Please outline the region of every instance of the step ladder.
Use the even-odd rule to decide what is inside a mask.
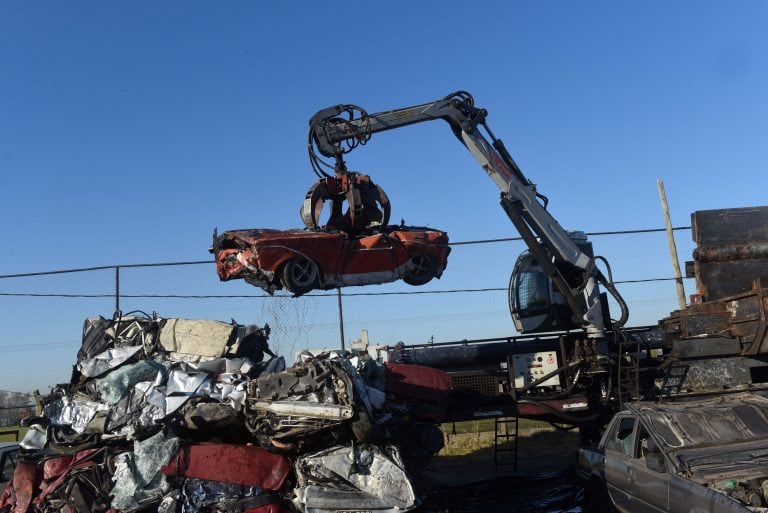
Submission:
[[[518,440],[519,428],[518,417],[495,417],[494,430],[494,466],[496,471],[500,465],[513,465],[514,470],[518,470]]]

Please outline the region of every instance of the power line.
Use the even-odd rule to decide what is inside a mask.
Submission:
[[[131,264],[118,264],[49,271],[10,274],[0,275],[0,279],[28,277],[97,271],[132,268],[174,266],[195,265],[207,264],[215,263],[215,260],[199,260],[195,261],[187,261]],[[592,236],[618,235],[648,233],[665,232],[664,228],[657,229],[644,229],[617,231],[590,232],[585,235]],[[449,243],[448,246],[453,246],[496,243],[500,242],[521,241],[522,237],[504,238],[463,241]],[[691,228],[689,225],[684,227],[676,227],[672,230],[687,230]],[[103,297],[101,296],[84,296],[87,297]]]
[[[586,233],[587,236],[597,236],[616,235],[635,234],[648,233],[665,232],[666,228],[661,228],[657,229],[643,229],[619,231],[591,232]],[[502,242],[521,241],[523,237],[510,237],[508,238],[502,238],[451,242],[447,245],[452,246],[480,244]],[[672,228],[674,231],[685,230],[690,230],[690,226]]]
[[[207,294],[203,295],[185,294],[121,294],[120,298],[143,299],[236,299],[259,298],[268,298],[273,297],[266,294],[244,294],[240,295],[220,294]],[[367,296],[413,295],[429,295],[459,293],[472,293],[506,291],[508,288],[478,288],[476,289],[459,289],[416,291],[382,292],[341,293],[344,297]],[[28,297],[51,298],[114,298],[114,294],[72,294],[38,293],[0,293],[0,297]],[[674,277],[667,278],[654,278],[617,281],[613,284],[623,284],[668,281],[675,281]],[[337,293],[316,293],[305,294],[301,297],[336,297]]]
[[[206,260],[204,261],[187,261],[173,262],[151,263],[127,264],[122,264],[99,266],[50,271],[0,275],[0,279],[5,278],[13,278],[63,274],[104,270],[109,270],[129,268],[154,267],[191,265],[208,264],[215,263],[215,260]]]

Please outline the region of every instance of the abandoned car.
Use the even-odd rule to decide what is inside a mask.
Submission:
[[[768,504],[768,399],[756,393],[743,392],[702,399],[665,403],[632,403],[613,418],[597,447],[580,449],[577,469],[586,482],[588,499],[594,511],[632,511],[689,512],[693,511],[726,512],[766,511]]]
[[[405,226],[389,226],[379,231],[353,237],[342,231],[253,229],[226,231],[219,236],[215,231],[213,245],[209,251],[216,256],[217,272],[222,281],[242,279],[272,294],[279,289],[285,289],[297,296],[315,289],[325,290],[346,286],[356,286],[387,283],[401,279],[411,285],[418,286],[440,277],[445,269],[450,251],[447,234],[439,230]]]

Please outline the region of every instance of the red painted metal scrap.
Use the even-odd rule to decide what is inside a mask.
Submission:
[[[244,511],[243,513],[292,513],[292,510],[281,504],[277,503],[268,504],[254,508],[249,509]]]
[[[43,466],[43,481],[40,486],[40,492],[34,500],[34,504],[38,506],[41,505],[47,495],[58,488],[71,474],[72,470],[98,464],[90,458],[100,450],[96,449],[88,449],[71,454],[46,460]]]
[[[265,490],[278,490],[291,471],[290,461],[284,456],[268,452],[260,447],[222,444],[196,444],[182,448],[172,460],[159,470],[167,476],[179,476],[258,487]]]
[[[452,381],[449,375],[443,371],[426,366],[392,363],[385,363],[385,387],[387,394],[391,394],[411,405],[414,416],[421,419],[437,422],[444,420],[446,408],[447,408]]]
[[[12,480],[8,483],[0,501],[0,509],[4,509],[8,506],[12,506],[11,513],[26,513],[29,509],[33,498],[37,492],[37,488],[41,477],[39,468],[35,462],[27,460],[20,460],[17,465]]]

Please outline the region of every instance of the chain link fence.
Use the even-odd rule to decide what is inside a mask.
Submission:
[[[343,330],[346,346],[367,329],[371,345],[392,345],[400,341],[410,344],[501,337],[516,335],[508,309],[507,288],[514,261],[526,247],[520,240],[508,239],[496,241],[471,241],[453,245],[444,277],[419,288],[400,283],[346,288],[339,291],[318,291],[295,299],[282,291],[272,297],[240,280],[219,283],[213,261],[129,265],[0,276],[0,354],[3,365],[0,389],[22,391],[37,389],[46,394],[49,386],[68,381],[80,342],[84,318],[96,316],[111,317],[117,306],[124,314],[137,310],[165,317],[201,318],[271,325],[270,347],[291,362],[296,352],[306,349],[337,348],[341,346],[340,313],[343,317]],[[610,261],[613,277],[630,310],[629,326],[651,325],[678,308],[666,233],[662,230],[589,234],[596,253]],[[687,228],[674,229],[681,261],[689,259],[694,246]],[[686,294],[694,293],[694,281],[685,279]],[[618,316],[618,307],[611,303],[611,312]]]

